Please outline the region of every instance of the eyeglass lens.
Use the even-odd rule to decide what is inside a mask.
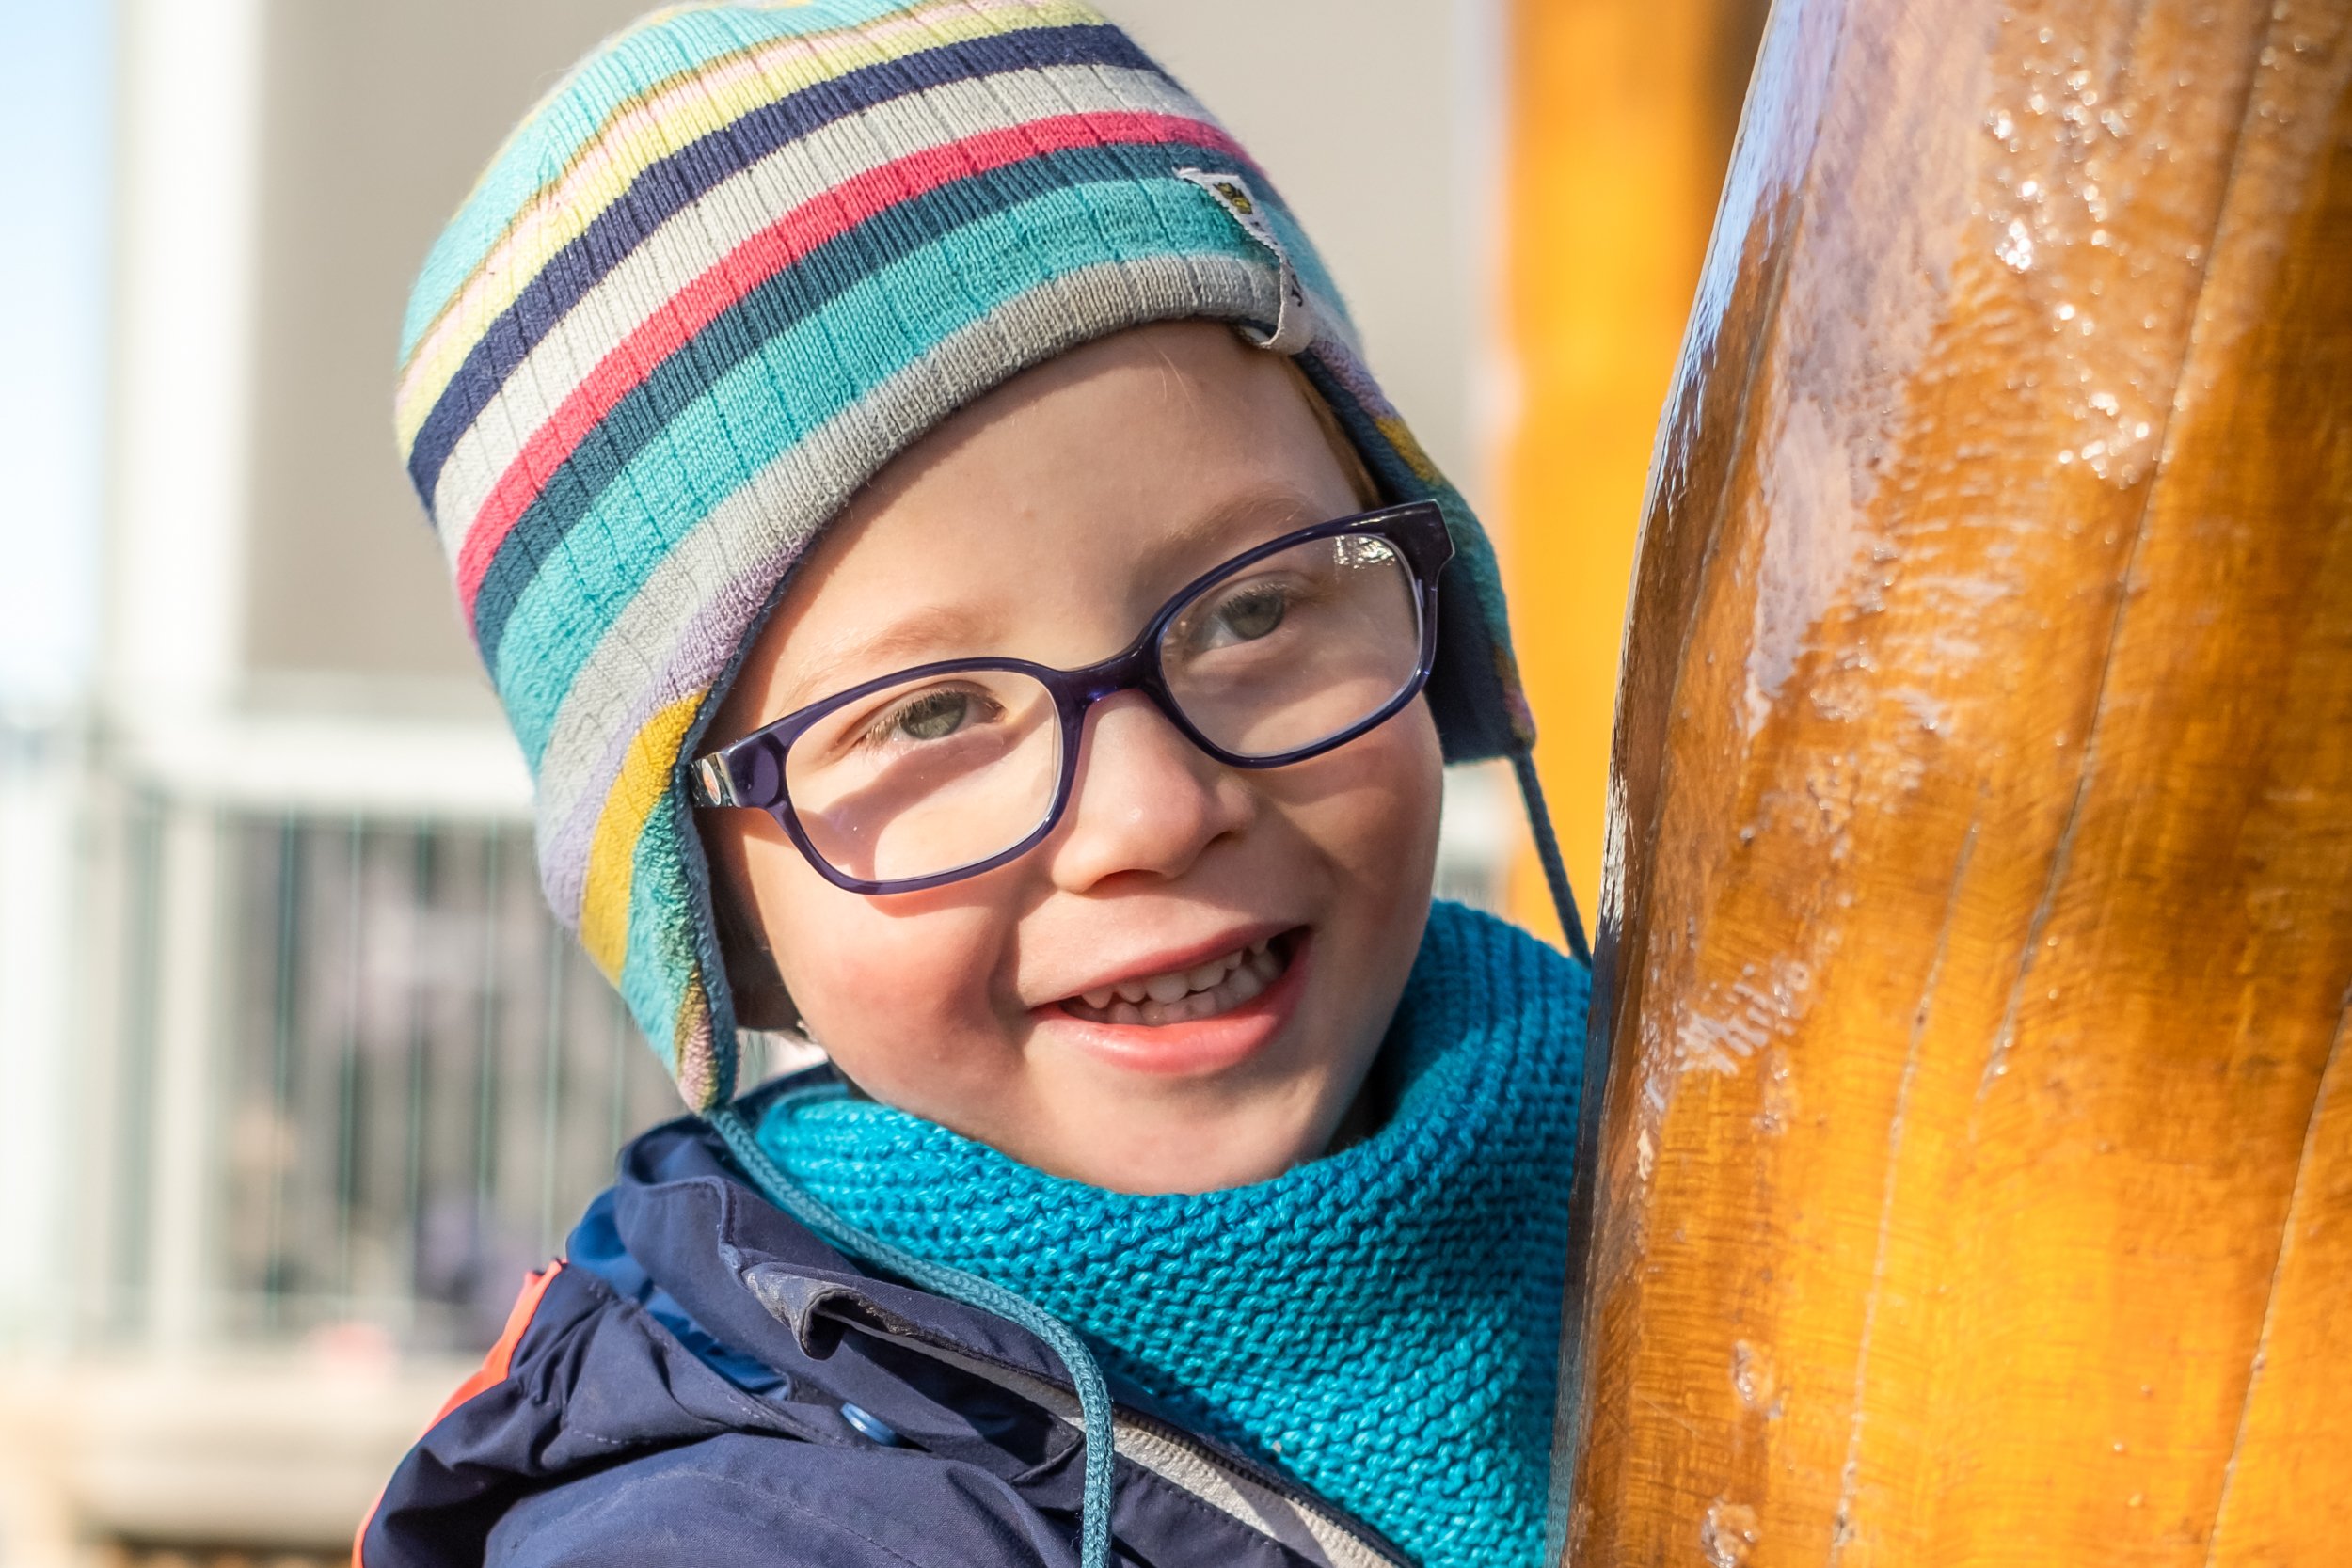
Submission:
[[[1420,658],[1420,618],[1413,577],[1390,541],[1358,533],[1309,541],[1212,583],[1185,606],[1164,630],[1159,650],[1162,675],[1177,705],[1206,738],[1229,752],[1249,757],[1274,757],[1299,751],[1358,724],[1388,704],[1413,677]]]
[[[860,880],[888,882],[930,877],[983,862],[1028,838],[1051,814],[1062,763],[1061,725],[1053,694],[1035,678],[1013,671],[983,670],[914,678],[832,712],[795,738],[785,759],[786,786],[796,818],[811,847],[838,872]],[[1162,676],[1176,705],[1203,737],[1231,754],[1253,759],[1284,756],[1338,736],[1376,715],[1411,683],[1418,670],[1422,632],[1416,580],[1393,544],[1371,534],[1351,534],[1305,542],[1212,581],[1187,600],[1167,625],[1157,649]]]

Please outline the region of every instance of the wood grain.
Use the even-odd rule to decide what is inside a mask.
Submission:
[[[2339,1512],[2352,1492],[2352,1100],[2343,1045],[2352,963],[2352,0],[1784,0],[1771,24],[1650,483],[1618,717],[1593,1042],[1608,1063],[1590,1204],[1591,1278],[1562,1391],[1567,1560],[1580,1564],[2322,1564],[2352,1560]]]

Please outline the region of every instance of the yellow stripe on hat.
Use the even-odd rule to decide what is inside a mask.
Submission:
[[[659,710],[634,736],[601,809],[589,854],[580,922],[580,937],[584,949],[607,978],[618,986],[627,954],[628,919],[636,848],[649,816],[667,791],[683,739],[706,693],[698,690]]]
[[[1439,470],[1410,430],[1399,417],[1375,418],[1375,428],[1405,462],[1417,479],[1424,483],[1435,483],[1441,478]]]
[[[1041,28],[1100,22],[1099,11],[1072,0],[945,0],[883,21],[827,33],[787,37],[740,54],[725,55],[624,103],[594,137],[520,210],[489,253],[422,333],[400,379],[395,416],[400,451],[408,452],[422,423],[478,341],[556,256],[628,190],[648,166],[691,143],[792,92],[838,77],[850,70],[944,44]]]

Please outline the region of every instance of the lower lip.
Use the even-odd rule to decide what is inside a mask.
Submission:
[[[1134,1072],[1165,1077],[1203,1077],[1234,1068],[1258,1053],[1280,1032],[1296,1011],[1311,957],[1311,935],[1303,931],[1292,940],[1289,962],[1273,985],[1247,1003],[1216,1016],[1159,1026],[1099,1022],[1077,1017],[1056,1003],[1041,1010],[1041,1022],[1060,1038],[1105,1064]]]

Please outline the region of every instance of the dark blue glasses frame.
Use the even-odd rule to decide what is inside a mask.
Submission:
[[[821,876],[848,892],[873,895],[917,891],[976,876],[1008,863],[1038,846],[1058,824],[1073,788],[1085,720],[1092,705],[1116,693],[1140,689],[1187,739],[1216,761],[1234,768],[1266,769],[1309,760],[1357,738],[1393,716],[1423,689],[1436,660],[1439,576],[1454,551],[1441,514],[1434,502],[1417,501],[1336,519],[1282,535],[1235,556],[1192,580],[1161,606],[1133,643],[1108,659],[1076,670],[1063,670],[1009,657],[973,657],[925,664],[878,677],[802,707],[694,762],[691,797],[696,805],[765,809]],[[1010,672],[1033,678],[1049,692],[1058,711],[1061,751],[1055,791],[1036,828],[1014,845],[977,862],[916,878],[874,881],[844,874],[817,850],[798,820],[786,787],[786,755],[800,735],[838,708],[918,679],[982,671]],[[1313,541],[1354,535],[1377,536],[1398,550],[1412,577],[1418,601],[1421,643],[1413,674],[1386,704],[1358,722],[1303,747],[1266,756],[1234,753],[1216,744],[1185,715],[1168,684],[1160,660],[1161,639],[1176,616],[1209,587],[1260,561]]]

